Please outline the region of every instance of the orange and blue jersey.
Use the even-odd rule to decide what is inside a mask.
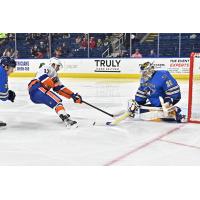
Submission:
[[[49,90],[43,87],[42,83],[36,79],[34,80],[32,80],[29,84],[29,91],[30,99],[31,99],[33,103],[40,104],[44,104],[52,108],[54,108],[58,103],[62,102],[62,99],[55,94]]]

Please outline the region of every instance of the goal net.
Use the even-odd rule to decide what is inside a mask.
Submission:
[[[200,123],[200,53],[191,53],[190,58],[190,63],[189,82],[189,89],[188,106],[188,122],[191,122]]]

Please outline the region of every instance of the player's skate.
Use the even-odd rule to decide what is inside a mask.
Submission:
[[[78,126],[77,122],[70,119],[70,115],[68,114],[64,115],[63,114],[59,115],[59,116],[68,128],[72,127],[77,128]]]
[[[0,122],[0,127],[5,127],[6,125],[6,123],[1,121]]]

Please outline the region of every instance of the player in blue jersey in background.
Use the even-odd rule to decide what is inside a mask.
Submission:
[[[167,120],[168,116],[169,114],[171,119],[172,111],[170,108],[173,108],[174,118],[177,122],[181,122],[184,117],[185,119],[185,116],[180,114],[181,110],[178,106],[173,106],[178,103],[180,101],[181,97],[181,93],[180,88],[177,82],[169,72],[165,70],[157,70],[157,72],[154,68],[154,64],[149,62],[145,62],[145,63],[141,65],[140,70],[142,75],[139,88],[138,89],[135,96],[135,100],[132,100],[132,103],[128,110],[134,113],[136,108],[141,105],[146,105],[154,107],[162,107],[163,109],[164,115]]]
[[[14,91],[8,89],[8,76],[13,72],[15,67],[16,67],[16,62],[13,58],[5,56],[3,57],[1,57],[0,64],[0,100],[4,101],[11,100],[9,101],[14,102],[15,96],[16,96]],[[0,121],[0,126],[6,126],[6,123]]]

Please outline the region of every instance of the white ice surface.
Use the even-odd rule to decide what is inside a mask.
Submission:
[[[196,124],[185,124],[182,128],[170,133],[175,128],[180,126],[180,124],[157,122],[132,121],[132,119],[128,119],[123,122],[117,127],[92,126],[93,121],[111,121],[110,117],[85,105],[74,104],[72,100],[65,100],[63,101],[67,111],[71,117],[79,122],[80,126],[78,129],[67,129],[62,123],[53,110],[44,105],[37,105],[32,103],[29,98],[27,89],[27,85],[30,79],[14,78],[9,79],[9,87],[16,92],[17,97],[15,103],[0,101],[0,120],[7,122],[8,127],[0,129],[0,165],[200,165],[200,125]],[[84,100],[101,108],[111,113],[127,108],[127,102],[134,94],[138,86],[138,80],[102,79],[63,79],[63,83],[74,91],[78,92],[83,96]],[[179,105],[186,113],[187,107],[188,82],[180,82],[182,93],[182,99]],[[160,141],[159,137],[162,137]]]

